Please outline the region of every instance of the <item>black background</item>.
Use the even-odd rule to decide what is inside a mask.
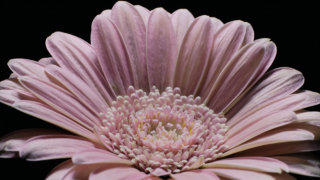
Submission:
[[[319,92],[320,88],[319,77],[319,52],[320,46],[319,11],[315,4],[280,4],[267,1],[260,1],[250,4],[228,2],[222,3],[213,3],[197,1],[190,2],[182,1],[183,2],[164,0],[149,0],[147,1],[128,1],[134,4],[139,4],[150,9],[158,7],[163,7],[170,12],[180,8],[186,8],[190,10],[195,17],[201,15],[205,14],[219,18],[224,22],[240,19],[251,23],[255,31],[256,38],[260,38],[267,37],[272,39],[276,44],[278,48],[278,54],[272,68],[283,66],[287,66],[295,68],[303,72],[306,79],[304,89],[308,89]],[[106,0],[102,2],[86,1],[87,2],[71,1],[58,2],[56,1],[28,1],[0,0],[0,42],[1,47],[0,54],[0,80],[6,79],[10,73],[9,69],[6,64],[9,59],[18,58],[38,59],[49,56],[44,44],[46,37],[56,31],[63,31],[77,36],[89,41],[90,34],[91,22],[96,15],[106,9],[110,9],[116,1]],[[44,179],[49,171],[62,160],[35,162],[29,162],[19,159],[0,159],[0,165],[1,179],[19,179],[22,177],[25,179]],[[55,128],[55,127],[30,116],[24,114],[2,104],[0,104],[0,136],[15,130],[29,128]],[[312,110],[319,110],[318,106]],[[7,176],[11,178],[2,178]]]

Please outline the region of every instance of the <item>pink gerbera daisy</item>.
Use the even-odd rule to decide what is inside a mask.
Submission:
[[[0,82],[0,101],[19,110],[65,129],[74,134],[66,134],[45,130],[21,130],[8,135],[0,140],[0,157],[9,158],[18,156],[33,161],[63,158],[71,158],[53,169],[46,179],[159,179],[163,178],[182,179],[263,179],[294,178],[288,173],[320,177],[319,160],[310,153],[319,149],[320,112],[307,111],[303,109],[320,103],[320,94],[309,91],[296,91],[302,86],[304,79],[301,73],[291,68],[277,68],[266,73],[276,56],[276,45],[268,39],[254,39],[254,32],[250,24],[239,20],[223,23],[218,19],[207,16],[194,17],[187,9],[180,9],[171,14],[159,7],[151,11],[141,6],[135,6],[121,1],[116,3],[112,9],[104,11],[93,20],[90,44],[81,39],[69,34],[57,32],[47,38],[46,45],[52,57],[42,59],[35,61],[24,59],[11,59],[8,64],[13,72],[9,79]]]

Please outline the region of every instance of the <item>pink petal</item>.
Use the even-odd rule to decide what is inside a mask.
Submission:
[[[271,71],[264,76],[260,83],[259,83],[251,90],[227,113],[227,117],[229,117],[228,125],[231,125],[237,122],[242,118],[247,116],[258,109],[273,101],[277,100],[286,96],[294,92],[302,86],[304,82],[304,78],[300,72],[290,68],[278,68]]]
[[[202,69],[203,71],[208,63],[208,59],[210,54],[210,50],[212,47],[212,41],[214,34],[214,28],[213,24],[211,20],[208,16],[201,16],[194,21],[190,26],[189,30],[188,30],[182,43],[177,62],[175,69],[174,83],[173,86],[176,87],[180,87],[183,94],[194,94],[196,90],[200,84],[203,77]]]
[[[41,58],[38,62],[44,65],[54,65],[58,66],[57,62],[51,57],[47,57],[49,58]]]
[[[305,98],[304,102],[300,104],[294,109],[297,110],[298,110],[313,106],[320,104],[320,94],[316,92],[308,91],[307,90],[302,92],[299,94],[303,94]]]
[[[81,39],[71,35],[64,33],[56,32],[46,39],[46,45],[48,50],[52,56],[62,68],[68,69],[69,71],[78,76],[82,79],[94,90],[95,90],[103,96],[106,102],[111,104],[112,99],[115,95],[108,81],[103,77],[98,60],[94,51],[90,44]]]
[[[105,150],[97,149],[91,149],[89,150],[85,150],[82,152],[77,153],[72,156],[72,160],[74,164],[94,164],[98,163],[113,164],[117,164],[130,165],[134,164],[130,161],[125,159],[120,158],[116,155]]]
[[[46,178],[46,180],[59,180],[63,179],[64,176],[73,168],[74,168],[74,166],[71,160],[66,160],[68,161],[65,161],[60,164],[53,169]]]
[[[134,7],[134,6],[129,3],[123,1],[119,1],[113,6],[111,14],[111,18],[120,31],[122,36],[130,58],[132,61],[137,74],[139,83],[139,87],[145,90],[148,89],[148,82],[146,62],[146,27],[142,17],[139,13]]]
[[[304,102],[306,98],[305,94],[301,93],[297,94],[295,94],[289,95],[273,102],[264,104],[264,106],[257,107],[253,109],[250,113],[248,113],[244,116],[230,123],[227,123],[230,129],[227,133],[227,134],[232,135],[230,134],[235,135],[235,134],[248,126],[252,125],[254,122],[258,121],[263,118],[272,114],[277,113],[283,111],[294,111],[299,105],[300,104]]]
[[[92,130],[95,123],[99,123],[96,116],[95,116],[78,101],[72,94],[57,86],[53,84],[49,84],[45,82],[35,79],[28,77],[19,77],[20,82],[25,87],[41,100],[45,102],[52,107],[85,127]]]
[[[44,81],[50,81],[44,72],[44,65],[43,65],[38,62],[30,60],[24,59],[11,59],[8,63],[8,65],[13,72],[19,76],[30,76],[36,78],[38,78]]]
[[[247,23],[240,21],[233,21],[224,25],[220,29],[215,36],[213,47],[210,57],[210,63],[208,66],[207,78],[202,87],[200,93],[199,91],[201,97],[206,98],[209,94],[210,90],[216,81],[219,75],[223,69],[226,65],[239,50],[243,46],[253,41],[253,31],[251,25]]]
[[[253,138],[263,133],[275,128],[283,126],[292,122],[296,119],[296,115],[292,112],[282,111],[279,112],[268,116],[257,121],[252,125],[246,126],[242,124],[237,125],[239,126],[234,126],[233,128],[241,131],[234,132],[227,135],[227,139],[225,143],[229,148],[232,148]]]
[[[87,141],[86,139],[75,136],[67,135],[60,135],[47,135],[37,136],[32,138],[28,140],[19,148],[19,152],[20,156],[27,159],[27,160],[34,161],[53,159],[66,158],[70,157],[74,154],[82,151],[95,148],[95,145],[91,142]]]
[[[169,82],[173,81],[174,69],[176,62],[177,46],[177,42],[175,37],[175,33],[168,12],[161,8],[157,8],[151,12],[147,27],[147,60],[148,76],[150,88],[155,85],[160,91],[166,90],[164,89],[169,86]]]
[[[136,180],[143,179],[148,177],[149,176],[142,172],[134,168],[130,167],[115,167],[113,168],[101,168],[94,171],[90,174],[89,179],[92,180],[103,180],[108,179],[121,180],[119,179],[126,180]]]
[[[179,9],[172,13],[171,19],[175,32],[177,40],[177,48],[180,49],[182,43],[186,33],[189,28],[189,27],[194,20],[194,18],[192,14],[186,9]]]
[[[1,138],[0,143],[0,157],[3,158],[11,158],[17,156],[17,152],[21,149],[21,146],[23,146],[27,140],[33,137],[43,135],[49,134],[53,134],[55,132],[53,131],[46,130],[40,129],[25,129],[27,130],[23,130],[15,131]]]
[[[127,87],[131,85],[137,87],[138,81],[135,68],[126,49],[123,39],[117,27],[108,17],[103,14],[97,16],[94,20],[92,24],[92,29],[91,40],[92,44],[98,55],[99,61],[101,65],[103,72],[116,94],[126,94]]]
[[[256,180],[260,179],[267,180],[274,180],[273,176],[268,174],[254,171],[241,170],[237,169],[226,169],[218,168],[214,168],[209,170],[211,171],[219,176],[223,177],[224,178],[230,179],[245,180]]]
[[[174,180],[192,180],[196,179],[207,180],[219,180],[220,178],[218,176],[211,172],[204,170],[193,170],[195,171],[190,171],[174,174],[170,175],[172,176]]]
[[[104,100],[102,96],[99,96],[100,94],[93,90],[81,79],[77,76],[70,72],[69,70],[60,68],[55,66],[47,66],[45,70],[48,75],[52,79],[53,79],[64,87],[77,97],[79,101],[81,101],[86,107],[90,109],[98,115],[98,113],[103,112],[104,112],[105,109],[109,107]]]
[[[237,155],[242,156],[268,156],[281,155],[295,153],[299,153],[315,151],[319,151],[320,149],[320,144],[315,141],[311,140],[312,141],[290,141],[285,143],[281,143],[269,144],[266,142],[269,145],[260,144],[255,144],[259,147],[257,147],[243,151],[245,152],[241,152]],[[296,135],[299,136],[299,134]],[[244,147],[246,146],[241,146]]]
[[[213,108],[216,112],[220,112],[225,110],[248,86],[251,82],[255,81],[260,74],[259,68],[265,65],[266,62],[273,61],[274,57],[274,53],[276,48],[274,43],[270,42],[266,40],[258,40],[253,43],[247,45],[236,55],[234,57],[228,64],[221,73],[217,81],[213,87],[210,91],[209,95],[206,100],[208,106]],[[219,98],[223,96],[225,98]]]
[[[249,141],[224,153],[223,157],[224,156],[226,156],[249,149],[257,147],[266,145],[282,143],[289,142],[296,142],[301,141],[314,140],[315,136],[313,133],[307,130],[296,128],[279,128],[281,129],[276,129],[268,132]],[[268,152],[266,149],[265,153],[268,154]],[[281,144],[278,145],[281,146]]]
[[[138,11],[144,22],[147,27],[149,17],[150,15],[150,11],[144,7],[143,7],[139,5],[136,5],[134,6],[137,11]]]
[[[299,156],[279,156],[273,157],[287,164],[291,173],[303,175],[308,176],[316,177],[320,177],[320,164],[319,157],[317,157],[309,155],[303,155]]]
[[[289,170],[286,164],[276,159],[265,157],[232,157],[234,158],[229,158],[215,161],[204,165],[205,168],[221,168],[249,170],[266,172],[271,173],[280,173],[283,171],[288,172]]]
[[[58,126],[67,130],[74,133],[87,138],[90,139],[95,142],[98,141],[96,136],[88,129],[62,114],[56,111],[49,106],[45,104],[39,102],[31,101],[23,101],[19,101],[14,103],[12,106],[21,111],[25,113],[33,116]]]

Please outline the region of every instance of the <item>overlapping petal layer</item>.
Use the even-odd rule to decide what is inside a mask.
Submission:
[[[157,8],[151,11],[141,6],[120,1],[110,10],[104,11],[92,21],[91,44],[75,36],[59,32],[53,33],[46,41],[47,48],[52,57],[41,59],[37,61],[22,59],[11,59],[8,64],[13,73],[8,79],[0,82],[0,102],[65,129],[77,135],[70,135],[42,130],[22,130],[8,135],[0,141],[0,157],[7,158],[19,156],[32,161],[62,158],[72,158],[57,166],[46,179],[152,179],[168,178],[179,179],[291,179],[290,173],[316,177],[320,177],[319,159],[309,154],[319,149],[320,112],[308,112],[304,109],[320,103],[320,94],[309,91],[296,91],[305,83],[301,73],[291,68],[283,67],[266,72],[275,58],[277,50],[275,44],[268,39],[254,39],[254,31],[249,23],[241,21],[232,21],[224,24],[218,19],[207,16],[194,17],[187,9],[177,10],[171,14],[162,8]]]

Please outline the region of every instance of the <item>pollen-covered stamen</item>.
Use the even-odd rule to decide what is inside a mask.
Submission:
[[[200,97],[195,98],[192,96],[181,96],[179,88],[174,88],[168,87],[161,95],[157,88],[153,87],[149,94],[141,90],[136,90],[132,87],[128,87],[129,96],[120,96],[112,103],[112,107],[107,109],[106,113],[101,113],[102,125],[98,131],[100,133],[101,139],[108,149],[123,158],[129,159],[134,163],[136,167],[146,172],[163,171],[170,173],[177,173],[181,171],[198,168],[206,162],[212,161],[221,155],[226,148],[224,145],[224,135],[227,129],[225,124],[226,120],[222,115],[216,114],[210,109],[201,103]]]

